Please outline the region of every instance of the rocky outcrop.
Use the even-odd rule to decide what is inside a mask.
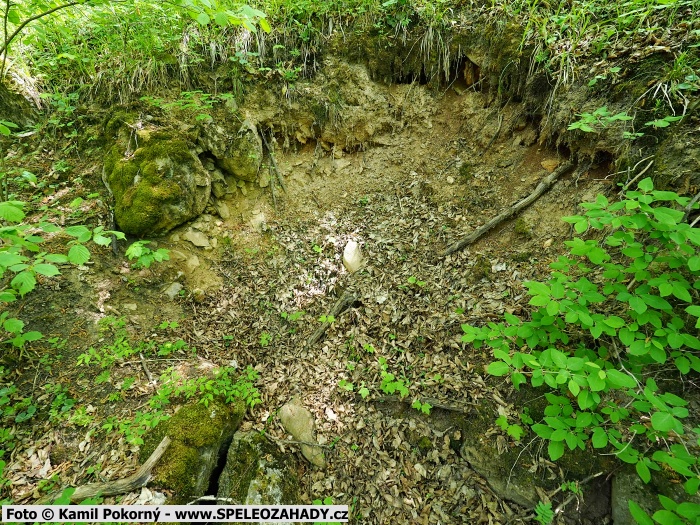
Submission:
[[[254,124],[248,120],[244,120],[237,131],[213,123],[203,125],[198,140],[200,148],[213,156],[218,167],[226,174],[246,181],[253,182],[257,181],[259,171],[263,157],[263,148],[262,141]]]
[[[235,504],[256,505],[290,505],[299,504],[298,483],[295,473],[295,463],[292,456],[283,454],[259,432],[237,432],[229,449],[226,464],[219,479],[217,497]]]
[[[160,424],[146,437],[144,445],[141,450],[142,457],[147,457],[166,434],[172,441],[166,452],[153,471],[153,482],[156,486],[173,491],[172,503],[176,504],[189,502],[206,494],[211,482],[212,475],[218,463],[219,456],[224,454],[245,413],[245,405],[241,403],[229,403],[211,402],[209,406],[199,403],[183,407],[168,421]]]
[[[175,131],[143,127],[139,122],[132,124],[122,120],[121,128],[119,123],[111,125],[111,129],[117,128],[117,139],[105,158],[103,174],[103,180],[114,197],[114,210],[117,227],[123,232],[143,237],[155,234],[163,234],[203,212],[210,197],[211,185],[209,173],[204,169],[198,157],[192,152],[190,143]]]
[[[30,103],[25,97],[11,90],[4,83],[0,82],[0,119],[11,122],[22,128],[30,126],[34,123],[37,117],[37,108]]]

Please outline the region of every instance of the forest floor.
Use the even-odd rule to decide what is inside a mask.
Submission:
[[[171,260],[140,271],[108,252],[94,254],[94,262],[45,282],[18,305],[29,325],[44,332],[47,342],[30,349],[20,365],[2,378],[18,387],[13,403],[28,398],[38,408],[36,416],[15,426],[16,447],[7,458],[6,474],[15,503],[27,503],[56,486],[125,477],[138,465],[138,445],[130,444],[116,422],[135,417],[155,391],[160,373],[172,366],[185,377],[206,374],[217,366],[254,367],[259,373],[260,403],[250,410],[243,425],[283,440],[286,434],[274,415],[294,395],[315,415],[319,442],[327,446],[328,470],[300,466],[302,501],[331,496],[337,504],[347,504],[362,523],[503,523],[531,512],[498,497],[459,453],[466,435],[455,420],[467,421],[479,406],[489,406],[517,421],[524,401],[508,398],[509,387],[484,373],[491,355],[461,342],[461,323],[481,324],[499,320],[503,312],[522,313],[529,300],[523,282],[548,275],[548,264],[558,257],[571,230],[559,217],[574,214],[577,204],[602,192],[615,192],[609,165],[595,166],[583,174],[564,176],[526,211],[460,252],[442,258],[444,248],[524,197],[563,160],[559,153],[538,143],[537,131],[519,115],[520,107],[508,104],[499,115],[485,104],[481,93],[450,89],[436,94],[418,86],[421,117],[383,141],[356,152],[326,151],[312,144],[276,153],[287,191],[276,190],[276,208],[267,188],[251,188],[228,199],[231,217],[203,216],[193,223],[217,245],[207,250],[182,239],[187,224],[157,242],[171,251]],[[181,349],[163,358],[148,358],[146,368],[136,354],[116,361],[107,370],[79,361],[90,347],[115,346],[114,334],[126,329],[130,339],[162,344],[182,338],[195,353]],[[331,323],[320,342],[305,344],[342,293],[351,292],[357,300]],[[512,468],[534,469],[543,479],[562,474],[531,447]],[[342,266],[343,249],[350,239],[361,244],[364,266],[352,275]],[[388,395],[382,388],[382,370],[408,385],[409,396]],[[509,449],[512,440],[493,424],[479,438]],[[98,192],[99,159],[86,157],[80,165]],[[162,290],[177,279],[186,290],[171,301]],[[416,399],[434,405],[430,417],[410,407]],[[142,493],[122,497],[121,503],[150,502]],[[94,200],[83,205],[99,214],[102,204]],[[64,206],[76,196],[76,185],[62,200]]]

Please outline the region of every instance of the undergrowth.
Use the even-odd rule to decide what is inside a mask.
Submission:
[[[174,84],[186,92],[213,83],[213,93],[242,94],[246,82],[253,79],[275,79],[288,88],[302,75],[311,76],[321,64],[322,49],[330,37],[350,33],[415,40],[424,57],[447,54],[445,71],[463,58],[447,45],[454,35],[476,24],[507,33],[518,27],[520,55],[513,60],[531,60],[530,71],[544,70],[552,77],[554,86],[570,83],[580,76],[579,67],[583,59],[597,61],[594,82],[602,82],[621,73],[615,59],[649,53],[649,41],[656,47],[651,52],[672,53],[673,59],[659,77],[665,92],[695,73],[700,30],[691,23],[697,18],[698,2],[682,1],[632,0],[620,3],[597,0],[574,0],[570,2],[542,2],[530,0],[477,2],[448,0],[295,0],[253,1],[247,7],[229,2],[158,2],[138,0],[132,4],[112,3],[61,10],[23,29],[21,37],[10,46],[14,75],[27,79],[40,75],[43,88],[50,96],[74,93],[124,102]],[[31,14],[41,11],[40,3],[30,2],[26,9],[12,8],[8,21],[9,33]]]
[[[623,462],[634,466],[643,483],[651,483],[653,472],[672,472],[682,483],[688,495],[695,495],[700,487],[699,461],[700,429],[690,416],[688,395],[692,385],[691,375],[700,372],[700,341],[697,337],[700,317],[700,230],[689,225],[688,216],[700,206],[674,192],[655,190],[650,177],[639,182],[638,190],[627,191],[619,202],[611,202],[600,194],[595,202],[583,203],[584,214],[564,218],[579,235],[601,230],[604,239],[575,237],[566,243],[570,253],[551,264],[552,274],[546,282],[525,282],[533,309],[525,318],[506,313],[504,322],[479,327],[463,324],[463,341],[478,347],[490,346],[495,359],[487,369],[494,377],[508,376],[516,390],[528,382],[533,388],[544,389],[547,405],[539,421],[529,411],[512,424],[499,417],[498,425],[517,441],[526,433],[520,421],[547,444],[548,457],[555,462],[569,450],[609,452]],[[660,494],[663,509],[652,517],[661,524],[695,522],[700,506],[691,503],[677,504]],[[638,504],[630,501],[630,511],[639,523],[653,523]]]

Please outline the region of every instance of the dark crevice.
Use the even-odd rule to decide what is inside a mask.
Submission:
[[[233,440],[233,436],[230,436],[224,441],[219,449],[216,465],[211,474],[209,484],[206,493],[209,496],[217,496],[219,489],[219,479],[225,468],[229,449]],[[213,501],[205,501],[201,504],[211,505],[215,505],[219,502]]]

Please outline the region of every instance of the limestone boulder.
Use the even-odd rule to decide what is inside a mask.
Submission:
[[[236,432],[228,452],[226,463],[218,482],[218,497],[230,501],[235,504],[256,505],[299,505],[298,480],[295,473],[297,467],[293,455],[281,453],[278,448],[258,432]]]
[[[104,162],[103,181],[113,195],[115,203],[114,211],[116,224],[121,231],[141,237],[162,234],[199,215],[204,211],[210,196],[211,184],[209,173],[204,169],[199,159],[191,150],[191,144],[174,132],[162,130],[137,129],[131,134],[119,133],[116,142],[109,151]]]
[[[178,504],[186,503],[206,494],[219,459],[241,422],[246,410],[243,402],[229,403],[215,401],[206,406],[200,403],[184,406],[169,420],[161,423],[145,436],[143,445],[140,451],[140,456],[143,460],[149,456],[166,434],[172,442],[153,470],[152,485],[172,491],[171,503]]]
[[[217,166],[226,174],[250,182],[256,182],[263,157],[263,145],[255,124],[245,119],[237,131],[214,123],[203,124],[199,135],[198,142],[200,148],[214,158]]]
[[[308,444],[316,442],[315,429],[315,421],[310,411],[304,407],[298,399],[294,398],[288,403],[281,407],[279,413],[280,421],[285,430],[297,441],[304,442],[301,446],[302,455],[313,465],[321,469],[326,469],[326,461],[321,447]]]

